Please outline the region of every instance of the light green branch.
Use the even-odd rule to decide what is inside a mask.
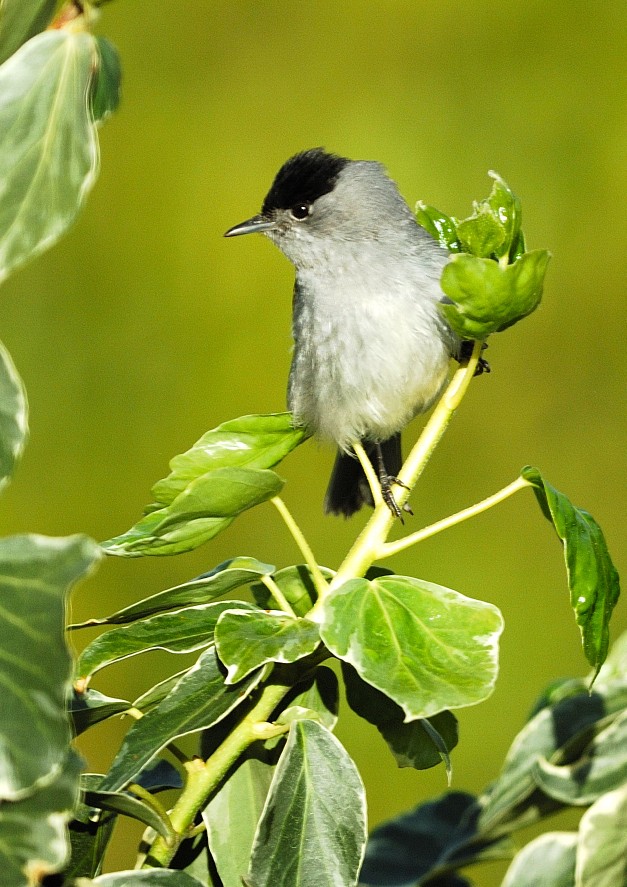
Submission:
[[[281,498],[277,496],[270,500],[277,509],[300,550],[311,573],[316,590],[319,596],[323,596],[329,587],[318,565],[313,553],[302,532],[285,504]]]
[[[291,606],[285,597],[277,584],[271,576],[263,575],[261,578],[262,583],[264,584],[274,599],[285,612],[292,616],[296,616]]]
[[[352,447],[361,465],[373,496],[373,500],[376,508],[382,502],[381,485],[379,480],[370,460],[367,455],[363,446],[360,442],[355,442]]]

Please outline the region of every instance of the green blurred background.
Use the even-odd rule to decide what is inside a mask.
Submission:
[[[2,531],[59,534],[85,532],[100,540],[126,530],[139,516],[153,482],[167,473],[167,461],[220,421],[246,413],[282,410],[289,362],[292,268],[263,238],[224,241],[223,230],[256,212],[277,168],[292,152],[319,144],[350,157],[383,160],[411,204],[420,199],[461,217],[489,190],[488,168],[498,170],[522,198],[528,245],[553,250],[543,305],[531,318],[490,341],[491,375],[477,380],[412,499],[415,528],[483,498],[510,481],[529,462],[601,523],[619,570],[624,565],[625,313],[625,130],[624,75],[626,8],[621,2],[379,2],[219,2],[135,3],[118,0],[104,7],[100,29],[120,50],[125,74],[122,108],[101,130],[102,172],[81,219],[60,244],[7,281],[0,307],[1,333],[26,383],[31,407],[31,440],[22,464],[1,505]],[[587,672],[568,600],[561,549],[529,493],[396,558],[394,568],[496,603],[506,619],[498,687],[486,704],[459,712],[461,741],[453,756],[453,788],[479,791],[494,775],[538,692],[554,678]],[[194,576],[233,555],[247,554],[283,566],[299,556],[271,505],[243,515],[225,534],[195,553],[169,559],[109,560],[74,595],[73,618],[97,616]],[[354,756],[367,785],[372,825],[446,789],[442,767],[425,773],[398,770],[375,729],[358,723],[345,709],[337,733]],[[310,442],[281,465],[286,500],[322,562],[335,568],[367,516],[345,522],[322,517],[321,504],[333,453]],[[96,688],[130,699],[181,664],[162,656],[138,658],[109,670],[95,681]],[[80,745],[92,770],[105,769],[124,728],[117,722],[96,729]],[[110,861],[112,868],[133,864],[132,846],[118,837]],[[497,864],[474,874],[480,886],[498,884],[504,867]],[[627,624],[623,602],[615,613],[613,637]]]

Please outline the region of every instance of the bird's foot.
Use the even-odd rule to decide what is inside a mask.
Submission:
[[[468,360],[472,353],[474,345],[474,342],[470,340],[465,340],[461,342],[459,350],[459,360],[461,361]],[[474,376],[478,376],[484,373],[490,373],[491,369],[490,365],[484,357],[479,357],[475,370]],[[482,345],[482,351],[489,346],[484,342]]]
[[[403,511],[413,516],[413,512],[408,503],[404,503],[402,507],[398,505],[392,491],[392,486],[397,485],[405,489],[411,489],[405,483],[395,476],[387,475],[387,474],[380,478],[381,491],[383,500],[386,504],[394,516],[397,517],[404,525]]]

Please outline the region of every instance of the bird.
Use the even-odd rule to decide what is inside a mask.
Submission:
[[[280,167],[258,214],[224,232],[227,238],[257,232],[269,238],[296,267],[292,311],[293,356],[289,375],[287,402],[295,424],[320,439],[334,443],[338,450],[324,502],[325,513],[350,517],[365,504],[374,505],[372,492],[352,447],[361,443],[377,474],[383,498],[394,515],[403,518],[392,489],[402,464],[401,431],[415,416],[428,410],[447,384],[451,357],[462,360],[465,345],[449,326],[438,306],[445,298],[440,286],[440,275],[449,258],[448,252],[421,226],[383,165],[377,161],[348,159],[318,147],[298,152]]]

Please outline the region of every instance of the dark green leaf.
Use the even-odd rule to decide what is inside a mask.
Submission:
[[[566,496],[555,489],[545,480],[537,469],[527,466],[521,471],[521,475],[532,487],[545,517],[552,523],[563,544],[572,606],[581,632],[584,653],[597,674],[606,657],[609,644],[609,624],[612,612],[620,594],[619,577],[610,557],[601,528],[590,514],[573,506]]]
[[[144,801],[127,793],[117,792],[89,791],[85,793],[85,803],[93,808],[103,810],[133,818],[151,828],[157,833],[166,838],[173,837],[173,829],[168,817],[156,808],[151,806]]]
[[[263,676],[263,671],[259,671],[235,688],[226,687],[214,648],[202,652],[195,666],[185,673],[169,694],[130,728],[108,774],[101,785],[99,790],[116,791],[126,786],[170,742],[178,737],[203,730],[223,719],[250,695]]]
[[[583,887],[615,887],[626,883],[627,867],[627,784],[622,787],[601,796],[583,816],[580,823],[576,863],[576,872],[577,884]]]
[[[72,691],[68,701],[68,711],[72,719],[75,735],[79,735],[99,722],[126,711],[131,707],[131,703],[125,700],[106,696],[96,690],[88,689],[83,692]]]
[[[353,762],[335,737],[321,725],[312,720],[300,720],[291,725],[289,736],[275,773],[256,835],[247,880],[255,887],[306,887],[313,884],[319,887],[352,887],[356,885],[366,840],[366,816],[364,787]]]
[[[66,825],[71,818],[73,808],[78,798],[79,778],[82,761],[73,751],[66,748],[66,755],[48,781],[40,788],[35,787],[30,795],[14,801],[7,800],[2,802],[0,816],[0,866],[3,887],[26,887],[25,872],[37,873],[37,882],[41,882],[44,875],[57,872],[66,864],[69,853]]]
[[[169,868],[179,871],[183,871],[192,877],[196,878],[202,887],[222,887],[224,886],[212,877],[215,867],[209,851],[206,832],[202,832],[188,839],[184,840],[179,846]]]
[[[441,279],[441,286],[449,301],[443,303],[441,307],[450,325],[462,338],[484,340],[492,333],[506,329],[534,311],[539,304],[542,296],[544,278],[550,255],[547,250],[536,250],[524,254],[512,264],[504,265],[490,259],[464,254],[454,255],[444,268]]]
[[[69,835],[71,850],[71,859],[63,870],[64,884],[72,878],[86,877],[91,878],[100,873],[105,853],[110,840],[117,817],[113,814],[101,811],[89,806],[81,799],[74,809],[74,818],[69,824]],[[86,791],[97,788],[102,779],[102,774],[83,773],[80,780],[82,795]]]
[[[220,877],[223,887],[242,887],[242,876],[247,873],[255,833],[272,780],[275,768],[268,762],[252,757],[246,757],[230,776],[202,813],[202,817],[206,826],[210,850]]]
[[[338,680],[334,672],[326,666],[319,666],[313,674],[294,688],[294,692],[286,697],[286,703],[280,714],[276,719],[277,723],[288,724],[300,718],[305,718],[317,720],[330,730],[334,728],[338,718],[339,696]]]
[[[416,213],[416,219],[419,225],[423,228],[437,240],[442,247],[450,252],[459,252],[461,248],[457,234],[455,220],[446,215],[433,207],[427,205],[420,201],[417,206]]]
[[[317,599],[317,594],[310,570],[307,565],[297,565],[284,568],[275,573],[272,577],[297,616],[306,616],[313,606]],[[261,581],[251,585],[251,590],[258,605],[264,609],[270,609],[276,603],[267,587]],[[334,572],[326,568],[321,568],[322,575],[326,578],[331,578]]]
[[[484,206],[475,215],[459,223],[457,227],[457,232],[463,251],[472,255],[486,258],[495,254],[499,255],[502,247],[505,242],[506,234],[504,227],[489,207]]]
[[[192,550],[214,537],[227,528],[237,515],[246,510],[266,501],[279,493],[284,483],[272,470],[225,467],[215,469],[195,479],[167,506],[148,514],[124,534],[102,543],[103,550],[108,554],[130,557],[146,555],[172,555]]]
[[[68,591],[74,583],[84,576],[99,557],[98,548],[92,540],[79,536],[58,539],[39,536],[16,536],[0,540],[0,636],[2,640],[2,717],[0,721],[0,799],[18,799],[31,793],[38,784],[47,783],[53,778],[66,758],[71,732],[65,706],[71,671],[71,662],[64,635],[64,622]]]
[[[577,834],[573,832],[548,832],[530,842],[516,855],[503,880],[502,887],[575,887],[575,859],[577,843]]]
[[[551,762],[542,757],[537,759],[533,772],[533,777],[538,786],[549,796],[565,804],[572,805],[589,805],[595,801],[603,794],[627,784],[627,711],[596,735],[583,754],[572,763],[559,765]]]
[[[156,615],[104,633],[92,641],[82,652],[75,667],[76,678],[86,679],[99,670],[117,661],[142,653],[159,649],[174,653],[188,653],[212,645],[217,621],[224,611],[234,607],[232,600],[199,605]],[[255,610],[254,605],[239,601],[237,606],[244,610]]]
[[[28,407],[25,389],[9,353],[0,342],[0,490],[6,484],[11,477],[24,449],[28,434]]]
[[[146,599],[134,603],[118,611],[105,619],[93,620],[70,627],[75,628],[105,624],[123,624],[167,610],[206,603],[251,583],[261,575],[273,574],[275,567],[249,557],[237,557],[221,563],[212,570],[201,575],[190,581],[158,593]]]
[[[270,611],[235,609],[230,601],[231,609],[222,613],[216,625],[215,636],[217,652],[227,671],[226,684],[235,684],[267,662],[287,663],[296,661],[312,653],[320,643],[319,629],[316,624],[305,619],[293,617],[279,611]]]
[[[147,790],[152,794],[173,788],[178,789],[183,788],[183,780],[180,772],[168,761],[162,758],[154,760],[148,765],[142,769],[141,773],[134,779],[134,784],[139,785]]]
[[[480,702],[492,692],[497,673],[498,639],[503,627],[502,618],[497,608],[490,604],[468,598],[452,590],[424,581],[402,576],[385,576],[370,582],[364,579],[351,580],[329,594],[322,609],[321,636],[327,647],[339,658],[353,665],[361,677],[395,701],[403,710],[408,721],[433,715],[448,708],[462,707]]]
[[[7,59],[29,39],[44,29],[50,21],[56,5],[56,0],[0,0],[0,65]]]
[[[173,458],[170,463],[171,472],[168,477],[156,483],[151,491],[159,507],[171,504],[188,486],[194,479],[219,468],[236,468],[267,469],[272,468],[308,437],[307,433],[301,428],[293,428],[291,413],[244,416],[228,421],[205,433],[188,451]]]
[[[104,120],[117,109],[120,101],[121,67],[117,51],[113,45],[100,35],[96,40],[98,52],[98,63],[92,91],[92,111],[95,120],[99,122]]]
[[[183,669],[183,670],[170,676],[152,687],[139,696],[133,703],[133,707],[144,713],[149,709],[160,703],[163,699],[169,695],[172,690],[183,676],[188,673],[189,669]]]
[[[3,142],[0,158],[0,179],[3,185],[3,198],[0,204],[0,281],[30,258],[42,252],[55,242],[74,220],[97,176],[99,160],[97,134],[87,99],[97,61],[96,39],[88,33],[54,30],[40,34],[30,40],[0,67],[0,130]]]
[[[168,869],[152,869],[143,871],[131,870],[102,875],[93,880],[94,887],[200,887],[201,882],[185,872]]]

